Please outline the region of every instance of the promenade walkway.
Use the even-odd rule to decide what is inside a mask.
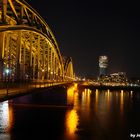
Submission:
[[[50,82],[52,83],[46,83],[40,82],[42,83],[33,83],[22,85],[15,87],[4,86],[6,87],[4,88],[0,88],[0,102],[6,100],[7,100],[13,97],[19,96],[33,92],[36,92],[38,90],[45,89],[51,87],[53,87],[59,85],[63,85],[67,84],[66,82],[54,83]]]
[[[9,97],[10,97],[23,93],[25,93],[34,89],[36,89],[34,87],[30,88],[32,87],[17,87],[15,88],[10,88],[0,89],[0,101]]]

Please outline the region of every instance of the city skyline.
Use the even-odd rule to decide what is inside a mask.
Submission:
[[[113,2],[109,1],[104,2],[103,0],[99,2],[95,2],[88,0],[86,2],[82,1],[73,1],[68,2],[64,1],[46,0],[42,0],[41,2],[33,2],[28,0],[27,2],[34,8],[38,11],[38,12],[45,20],[51,29],[55,36],[62,54],[67,56],[71,56],[73,60],[75,70],[77,75],[84,76],[96,76],[99,74],[98,59],[99,55],[107,55],[109,59],[108,73],[113,73],[121,71],[126,72],[128,76],[133,77],[140,77],[139,54],[139,47],[140,43],[138,37],[140,30],[139,24],[140,24],[139,18],[139,14],[138,3],[126,3],[122,1]]]

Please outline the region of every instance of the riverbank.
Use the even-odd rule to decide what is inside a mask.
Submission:
[[[140,91],[140,86],[114,86],[100,85],[80,85],[77,87],[81,88],[85,88],[83,89],[87,88],[92,90],[96,89],[103,90],[109,90],[107,89],[114,90],[122,90],[135,91]]]

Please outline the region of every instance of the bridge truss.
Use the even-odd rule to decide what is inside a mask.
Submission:
[[[47,24],[41,16],[27,3],[23,0],[0,0],[0,79],[4,81],[8,74],[9,79],[14,81],[23,80],[32,80],[36,79],[47,80],[54,80],[58,81],[63,80],[74,80],[74,74],[73,70],[72,59],[70,59],[66,62],[64,62],[57,43],[55,38],[51,30]]]

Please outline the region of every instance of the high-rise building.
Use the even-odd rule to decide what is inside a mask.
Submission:
[[[102,76],[107,75],[108,59],[108,57],[104,55],[103,56],[99,56],[99,76]]]

